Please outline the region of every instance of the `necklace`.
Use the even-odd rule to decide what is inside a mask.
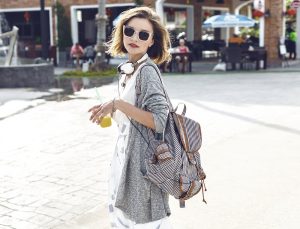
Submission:
[[[126,86],[127,81],[131,78],[132,74],[128,75],[125,75],[125,79],[124,80],[121,84],[121,85],[124,89]]]

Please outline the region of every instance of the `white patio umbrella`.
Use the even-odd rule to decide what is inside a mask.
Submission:
[[[113,26],[115,27],[119,21],[120,19],[120,15],[118,15],[113,21]]]
[[[229,14],[225,14],[223,15],[215,15],[209,18],[205,21],[204,20],[203,27],[206,28],[221,28],[240,27],[253,27],[256,21],[243,15],[235,15]]]
[[[228,14],[229,13],[222,15],[215,15],[209,18],[203,22],[203,28],[227,28],[226,37],[227,35],[226,42],[228,42],[229,28],[234,27],[253,27],[256,22],[256,21],[243,15],[238,15]]]

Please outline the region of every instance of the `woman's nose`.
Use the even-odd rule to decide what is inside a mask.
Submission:
[[[132,37],[131,37],[134,41],[138,41],[138,33],[136,32],[135,31]]]

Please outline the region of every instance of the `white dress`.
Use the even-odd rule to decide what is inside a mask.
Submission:
[[[126,217],[124,213],[119,209],[115,207],[116,196],[122,171],[124,165],[125,157],[125,151],[127,146],[130,123],[130,121],[127,116],[123,113],[117,110],[114,115],[114,119],[117,123],[119,132],[114,153],[111,164],[111,173],[109,181],[109,201],[108,199],[111,228],[142,229],[171,229],[171,227],[167,216],[163,219],[143,224],[137,224]],[[121,86],[125,79],[126,75],[122,75],[119,83],[120,99],[134,105],[136,100],[135,84],[136,80],[135,79],[140,69],[144,64],[139,66],[139,67],[131,77],[127,80],[125,88]]]

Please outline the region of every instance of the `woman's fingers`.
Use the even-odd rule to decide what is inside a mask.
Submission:
[[[91,120],[93,123],[96,122],[98,123],[99,119],[101,119],[103,115],[103,109],[98,110],[95,114],[93,114],[92,120]]]
[[[96,105],[89,109],[88,112],[90,112],[100,107],[101,107],[101,103],[100,105]]]
[[[89,109],[88,112],[90,112],[94,110],[99,108],[100,107],[102,106],[100,105],[96,105],[98,106],[95,106]]]
[[[99,112],[102,108],[102,103],[101,105],[97,105],[93,107],[90,109],[89,108],[89,112],[92,112],[92,116],[91,114],[90,119],[91,120],[94,118],[95,114]]]
[[[111,104],[110,103],[106,103],[99,105],[95,106],[88,110],[93,113],[92,114],[90,117],[90,121],[95,122],[98,124],[102,121],[103,117],[110,113],[111,109]]]
[[[94,120],[96,115],[98,114],[101,109],[97,110],[93,110],[91,117],[90,115],[90,120],[93,121]]]

